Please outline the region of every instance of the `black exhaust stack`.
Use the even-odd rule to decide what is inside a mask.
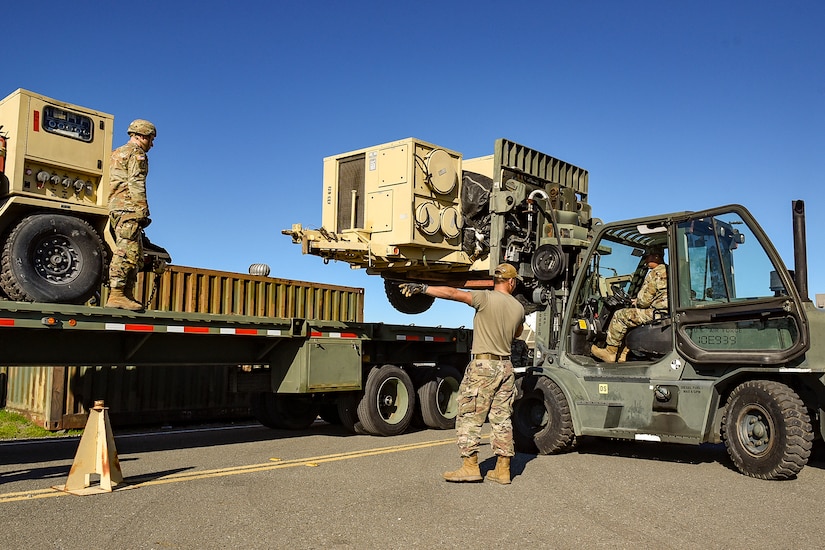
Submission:
[[[806,239],[805,228],[805,210],[804,201],[800,200],[792,201],[793,221],[794,269],[794,280],[799,296],[805,301],[810,301],[808,290],[807,271]]]

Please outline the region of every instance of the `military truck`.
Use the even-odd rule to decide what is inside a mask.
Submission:
[[[593,216],[588,201],[588,171],[503,138],[497,141],[492,156],[463,160],[459,153],[411,138],[327,158],[324,162],[323,225],[317,231],[296,225],[285,231],[308,254],[346,262],[383,277],[390,302],[403,312],[423,312],[432,302],[407,303],[395,291],[398,281],[417,281],[473,288],[490,285],[492,267],[504,260],[515,265],[523,279],[516,295],[536,317],[532,365],[520,369],[513,418],[516,445],[519,451],[546,454],[568,451],[584,436],[694,444],[724,442],[734,466],[747,475],[764,479],[792,479],[808,461],[814,440],[825,432],[825,315],[808,300],[804,238],[804,202],[794,201],[795,272],[788,271],[767,235],[743,205],[729,205],[696,212],[679,212],[605,224]],[[651,249],[663,251],[668,268],[669,308],[658,312],[652,322],[629,330],[624,344],[629,350],[626,362],[601,362],[590,355],[592,345],[603,346],[610,318],[617,310],[630,305],[648,271],[642,257]]]
[[[114,119],[112,115],[59,101],[23,89],[19,89],[0,101],[0,294],[12,300],[80,304],[86,302],[98,292],[107,274],[107,259],[114,241],[107,227],[108,216],[109,160],[112,148]],[[159,270],[171,259],[166,251],[146,240],[144,235],[145,271]]]

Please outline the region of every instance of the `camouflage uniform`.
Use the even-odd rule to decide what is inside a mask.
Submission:
[[[459,389],[458,404],[458,414],[456,425],[457,443],[462,457],[468,457],[477,452],[481,437],[482,425],[488,417],[492,428],[491,446],[495,455],[514,457],[514,449],[511,417],[513,400],[515,395],[513,366],[510,360],[492,360],[478,359],[471,361],[467,367]]]
[[[616,311],[611,320],[608,328],[606,341],[607,345],[619,347],[629,329],[654,320],[655,310],[668,310],[667,279],[667,265],[659,264],[648,272],[636,299],[635,307],[625,308]]]
[[[138,271],[142,268],[143,256],[141,228],[149,218],[149,211],[146,193],[146,179],[148,172],[148,157],[146,151],[135,143],[130,142],[113,151],[111,159],[109,206],[110,223],[116,236],[116,245],[110,265],[109,278],[111,288],[125,288],[135,283]]]
[[[509,358],[513,339],[524,321],[524,309],[520,302],[510,295],[496,291],[471,291],[473,307],[477,310],[474,319],[474,335],[472,352],[476,354],[489,353],[508,358],[503,360],[474,358],[468,365],[459,388],[458,402],[459,408],[456,423],[457,444],[462,457],[469,457],[477,453],[480,444],[482,425],[488,417],[492,428],[491,447],[497,456],[514,457],[513,435],[511,419],[515,380],[512,362]]]

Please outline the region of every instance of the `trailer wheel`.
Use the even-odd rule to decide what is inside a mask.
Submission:
[[[726,411],[722,422],[721,435],[732,461],[739,471],[751,477],[769,480],[787,479],[795,477],[807,463],[812,449],[813,434],[807,409],[795,391],[788,386],[779,382],[764,380],[747,381],[735,388],[728,398]]]
[[[365,393],[357,408],[357,414],[365,430],[372,435],[390,436],[402,433],[409,427],[415,409],[415,394],[412,382],[408,374],[400,368],[392,365],[385,365],[381,367],[373,367],[368,374],[365,386]]]
[[[426,426],[435,429],[454,429],[458,410],[458,390],[461,379],[461,373],[453,367],[441,367],[433,378],[421,385],[417,391],[418,401],[423,421]]]
[[[264,426],[270,428],[275,429],[279,428],[270,419],[266,404],[267,402],[267,397],[268,393],[256,393],[251,395],[250,400],[250,405],[253,416]]]
[[[321,403],[319,410],[319,417],[326,422],[332,425],[342,425],[342,421],[339,414],[337,404],[335,401],[329,401]]]
[[[526,376],[517,380],[512,420],[515,447],[522,452],[545,454],[553,454],[570,450],[575,446],[576,440],[568,402],[562,391],[555,382],[544,376]]]
[[[265,426],[276,429],[300,430],[310,427],[319,415],[319,404],[312,397],[274,394],[276,393],[262,393],[253,398],[253,415]]]
[[[55,303],[83,304],[98,290],[102,280],[105,258],[104,245],[98,233],[84,220],[70,216],[55,214],[36,214],[20,221],[6,237],[3,245],[2,264],[0,283],[4,292],[13,300]]]
[[[384,280],[385,291],[388,301],[397,311],[407,314],[416,314],[421,313],[429,309],[434,302],[435,298],[424,294],[417,294],[410,297],[407,297],[402,294],[399,287],[399,281]]]
[[[351,433],[359,433],[357,428],[360,424],[357,414],[357,407],[362,397],[357,393],[347,393],[339,396],[336,400],[337,412],[342,426]]]

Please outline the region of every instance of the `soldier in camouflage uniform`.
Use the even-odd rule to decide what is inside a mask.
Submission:
[[[141,229],[150,224],[148,203],[146,195],[146,180],[149,168],[147,153],[152,146],[157,133],[155,126],[149,121],[138,119],[130,124],[127,131],[130,137],[129,142],[112,152],[110,171],[109,213],[111,227],[114,233],[116,244],[109,270],[110,296],[105,306],[141,312],[143,305],[136,301],[133,294],[138,272],[142,268],[143,254]]]
[[[634,302],[634,307],[620,309],[614,313],[607,330],[606,348],[600,348],[594,344],[591,348],[591,355],[605,362],[625,362],[628,349],[624,347],[619,355],[619,349],[628,330],[653,320],[656,311],[666,311],[668,307],[667,278],[667,267],[663,260],[663,251],[653,250],[646,255],[645,260],[649,269],[641,288]]]
[[[458,403],[459,409],[456,421],[457,443],[464,464],[458,470],[444,473],[442,477],[451,482],[469,482],[482,481],[478,461],[478,452],[483,424],[488,417],[492,428],[491,446],[497,458],[495,469],[488,472],[486,478],[501,484],[510,484],[510,462],[514,449],[511,417],[515,390],[515,378],[510,355],[512,342],[521,334],[525,317],[524,307],[512,295],[519,278],[517,271],[511,264],[504,263],[497,266],[494,275],[494,289],[466,291],[444,286],[430,286],[418,283],[406,283],[401,285],[402,292],[407,296],[419,293],[466,303],[475,309],[472,352],[473,356],[465,371],[459,390]]]

